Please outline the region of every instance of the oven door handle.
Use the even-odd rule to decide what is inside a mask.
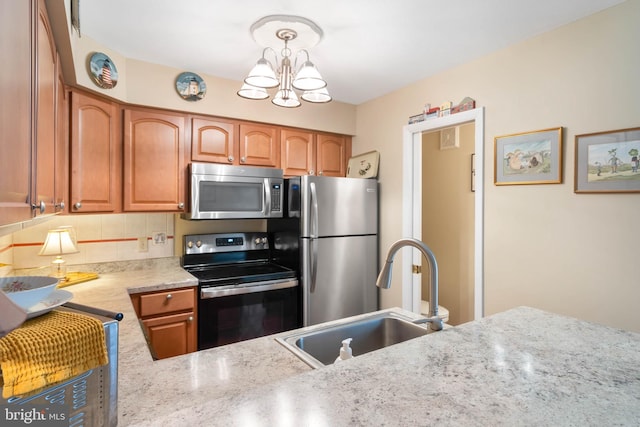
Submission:
[[[201,288],[200,293],[200,299],[206,299],[245,294],[290,288],[297,286],[299,282],[295,279],[288,279],[284,280],[277,280],[264,282],[260,282],[256,284],[247,284],[238,286],[226,287],[217,287]]]

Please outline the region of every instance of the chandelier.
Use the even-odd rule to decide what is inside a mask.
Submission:
[[[261,57],[244,80],[244,84],[237,93],[241,97],[254,100],[268,99],[270,95],[266,89],[279,88],[271,102],[278,106],[289,108],[301,106],[296,90],[300,93],[300,98],[310,103],[325,103],[333,100],[326,88],[327,84],[311,61],[306,48],[314,46],[322,36],[322,31],[316,24],[309,20],[301,17],[285,15],[271,15],[263,18],[254,23],[250,29],[255,41],[264,47]],[[270,45],[274,42],[284,42],[280,60],[274,49]],[[266,58],[269,54],[273,55],[273,63]],[[292,57],[292,47],[298,51]],[[297,66],[300,59],[301,64]]]

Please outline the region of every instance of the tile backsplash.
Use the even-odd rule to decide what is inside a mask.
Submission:
[[[0,236],[0,276],[7,275],[14,269],[48,267],[53,259],[52,256],[38,256],[49,230],[62,226],[72,226],[75,231],[79,252],[63,256],[67,266],[96,263],[170,257],[174,257],[175,215],[171,213],[128,213],[126,214],[78,215],[56,216],[49,220],[5,236]]]

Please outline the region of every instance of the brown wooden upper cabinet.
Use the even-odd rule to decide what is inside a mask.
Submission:
[[[185,157],[185,125],[187,120],[185,115],[161,112],[156,110],[140,108],[127,108],[124,112],[124,142],[123,165],[124,189],[123,211],[170,211],[179,212],[184,211],[186,190],[185,185],[186,166]]]
[[[204,118],[192,118],[191,140],[191,157],[192,161],[221,163],[238,164],[239,151],[238,140],[238,123],[233,121],[216,120]]]
[[[239,148],[239,165],[247,165],[271,167],[280,167],[280,159],[279,130],[276,126],[247,123],[241,123],[239,126],[239,139],[240,143]]]
[[[86,213],[99,212],[121,212],[122,198],[121,184],[122,162],[122,144],[120,110],[117,104],[108,100],[74,91],[71,95],[71,126],[70,168],[71,172],[70,183],[70,212]]]
[[[241,122],[232,120],[222,120],[217,118],[193,117],[192,121],[191,136],[191,160],[205,162],[224,163],[232,165],[258,166],[269,167],[278,167],[280,163],[280,155],[278,135],[280,129],[274,126]]]
[[[2,90],[0,97],[0,167],[2,174],[0,181],[0,225],[4,225],[29,220],[32,215],[30,197],[32,131],[32,101],[31,86],[32,82],[31,61],[32,26],[28,24],[33,22],[30,2],[22,0],[0,1],[0,57],[5,58],[0,76],[0,86]]]
[[[36,62],[37,66],[36,81],[36,142],[35,157],[36,171],[34,195],[32,202],[35,206],[35,214],[50,214],[55,212],[55,144],[56,126],[55,122],[57,75],[56,62],[57,54],[52,32],[48,19],[44,0],[38,0],[36,35]]]
[[[350,155],[350,146],[348,137],[343,135],[322,134],[297,130],[283,129],[281,133],[282,167],[285,176],[306,175],[345,176],[347,159]]]

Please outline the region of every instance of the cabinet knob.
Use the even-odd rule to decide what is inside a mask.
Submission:
[[[74,205],[74,208],[78,210],[82,208],[82,204],[80,202],[76,202]]]
[[[55,208],[59,208],[60,210],[64,210],[65,206],[65,205],[64,201],[62,201],[58,204],[54,204]]]
[[[194,319],[193,316],[189,316],[187,320],[189,321],[187,322],[193,322]]]
[[[166,299],[169,300],[173,298],[172,294],[167,294]]]
[[[310,171],[309,169],[309,175],[314,175],[314,171],[315,172],[312,168]]]
[[[229,156],[228,158],[228,162],[231,163],[234,161],[234,157],[233,156]]]
[[[241,163],[245,163],[246,161],[246,157],[241,157],[240,161]]]
[[[185,203],[181,202],[178,204],[178,208],[180,209],[183,209],[184,208],[184,204]]]
[[[318,174],[319,175],[323,175],[323,171],[319,171]]]
[[[46,203],[43,201],[39,201],[41,202],[37,205],[32,205],[32,209],[39,209],[39,210],[41,214],[45,213],[46,207]]]

